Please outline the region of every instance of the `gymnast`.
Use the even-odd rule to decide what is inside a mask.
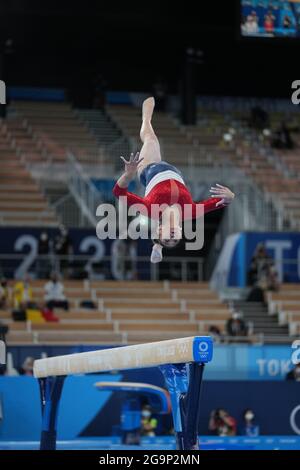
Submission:
[[[128,206],[135,204],[143,204],[147,212],[148,217],[157,218],[158,223],[156,236],[152,250],[151,262],[156,263],[162,261],[162,247],[172,248],[176,246],[182,238],[182,220],[197,217],[197,205],[204,205],[204,214],[229,205],[234,198],[234,193],[228,188],[219,184],[210,189],[211,195],[209,199],[195,203],[183,179],[181,172],[174,166],[161,160],[160,145],[151,123],[155,103],[154,98],[150,97],[143,102],[142,113],[142,124],[140,132],[140,137],[143,144],[140,153],[132,154],[128,161],[121,157],[125,165],[125,171],[114,186],[113,192],[116,197],[126,196]],[[136,172],[140,181],[145,187],[145,198],[140,197],[128,191],[127,188],[130,181],[135,178]],[[151,208],[154,204],[165,207],[160,215],[154,211],[154,217]],[[192,209],[185,215],[187,205]]]

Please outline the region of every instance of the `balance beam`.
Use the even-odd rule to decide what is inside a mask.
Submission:
[[[206,362],[211,361],[212,349],[208,344],[209,337],[188,337],[144,344],[121,347],[89,352],[73,354],[37,360],[34,363],[34,376],[37,378],[44,378],[50,376],[64,376],[72,374],[77,374],[99,372],[106,372],[116,370],[121,370],[152,367],[170,364],[197,362]]]
[[[213,348],[212,339],[207,336],[197,336],[156,342],[60,356],[36,360],[34,364],[34,376],[39,380],[43,418],[40,450],[54,450],[56,446],[56,427],[59,402],[66,376],[73,374],[116,371],[158,366],[164,376],[166,384],[170,394],[173,418],[177,444],[178,449],[199,449],[197,431],[200,408],[200,395],[204,365],[212,359]]]

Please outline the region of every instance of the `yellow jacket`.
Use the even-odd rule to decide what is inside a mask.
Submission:
[[[13,300],[14,308],[19,308],[21,303],[24,302],[32,301],[33,297],[32,290],[30,286],[28,284],[26,287],[23,281],[19,281],[14,285],[13,296]]]

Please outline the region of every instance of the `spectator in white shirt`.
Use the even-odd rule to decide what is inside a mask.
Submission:
[[[61,308],[68,310],[69,308],[69,304],[64,294],[64,287],[62,283],[58,280],[58,276],[56,273],[52,273],[50,279],[46,284],[44,288],[46,293],[45,295],[45,299],[48,309]]]

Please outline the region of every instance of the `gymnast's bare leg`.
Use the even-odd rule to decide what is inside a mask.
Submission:
[[[143,159],[138,166],[138,170],[137,172],[139,177],[145,167],[152,163],[159,163],[161,159],[160,145],[157,137],[153,129],[151,122],[155,104],[155,99],[152,97],[146,99],[143,103],[142,112],[142,124],[140,132],[140,137],[143,144],[142,148],[140,152],[140,159]]]

